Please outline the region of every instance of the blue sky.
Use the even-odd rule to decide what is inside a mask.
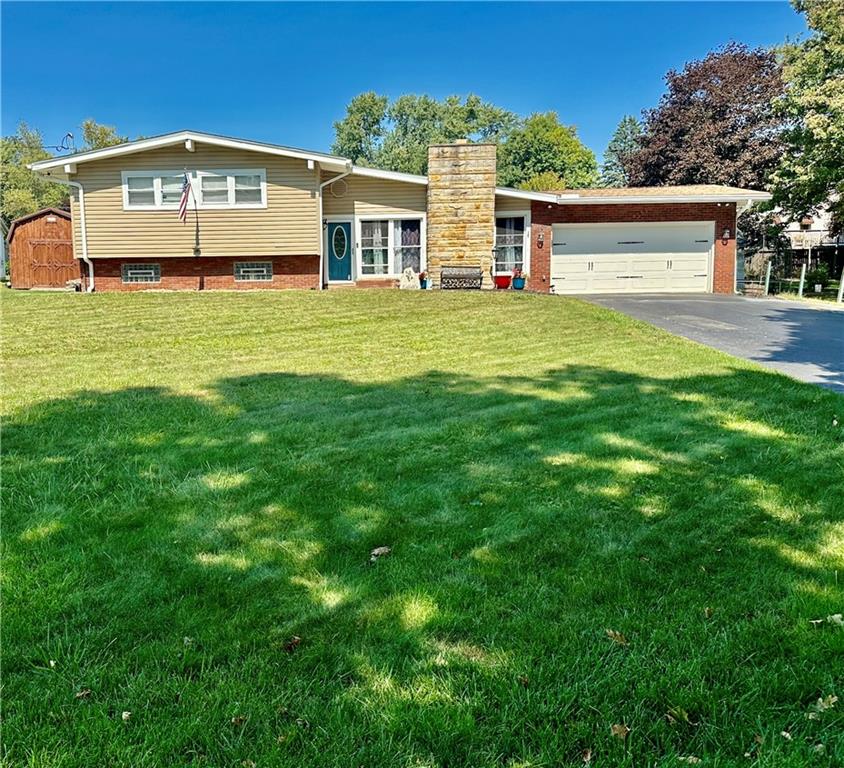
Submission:
[[[655,105],[663,90],[663,73],[733,39],[753,46],[776,44],[805,33],[804,20],[786,3],[503,3],[433,4],[141,3],[2,3],[2,132],[8,135],[22,118],[43,131],[46,143],[54,143],[88,117],[117,126],[123,135],[151,135],[187,128],[328,151],[335,121],[343,116],[346,103],[357,93],[371,89],[391,97],[410,92],[442,96],[472,92],[521,114],[554,109],[599,156],[621,116]]]

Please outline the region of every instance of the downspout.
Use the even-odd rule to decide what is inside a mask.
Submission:
[[[324,290],[324,284],[323,275],[325,256],[324,248],[325,238],[323,234],[323,191],[325,187],[351,174],[352,170],[352,164],[350,160],[346,164],[346,171],[319,184],[319,251],[320,255],[319,266],[319,291]]]
[[[82,260],[88,265],[88,284],[85,292],[90,293],[94,291],[94,266],[88,255],[86,222],[85,218],[84,189],[81,183],[74,180],[53,178],[49,173],[44,176],[47,180],[70,186],[78,190],[79,194],[79,216],[82,251]]]

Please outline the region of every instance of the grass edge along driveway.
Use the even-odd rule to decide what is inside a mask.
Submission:
[[[834,617],[844,610],[841,575],[844,562],[841,396],[782,377],[583,302],[540,296],[380,292],[164,294],[79,296],[3,293],[4,760],[7,765],[216,766],[543,766],[598,765],[832,766],[843,761],[844,632]],[[392,551],[371,563],[370,550],[381,545]]]

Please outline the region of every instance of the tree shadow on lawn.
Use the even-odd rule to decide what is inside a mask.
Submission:
[[[780,766],[817,758],[814,745],[824,742],[830,761],[842,756],[838,709],[807,721],[806,709],[844,674],[841,629],[808,621],[842,611],[840,528],[844,515],[840,429],[831,425],[841,397],[752,369],[681,379],[658,379],[575,365],[537,378],[474,378],[435,372],[417,378],[369,385],[330,377],[269,374],[222,381],[193,397],[158,389],[94,392],[38,405],[9,421],[4,432],[6,576],[6,756],[40,765],[286,764],[497,765],[579,762],[585,748],[613,764],[639,765],[691,753],[739,761],[748,749]],[[609,735],[614,722],[633,728],[625,742]],[[384,544],[393,552],[371,564],[369,550]],[[608,628],[625,634],[627,646],[608,638]]]

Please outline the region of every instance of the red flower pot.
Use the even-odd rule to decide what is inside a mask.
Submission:
[[[497,289],[506,289],[510,287],[512,277],[508,275],[495,275],[494,278],[494,283]]]

